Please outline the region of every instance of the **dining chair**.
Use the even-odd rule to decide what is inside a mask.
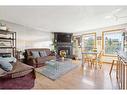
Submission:
[[[103,50],[99,52],[100,53],[94,56],[93,57],[91,60],[92,65],[94,66],[96,64],[97,66],[98,64],[101,70],[102,64],[102,60],[101,59],[103,55],[104,51],[103,53]]]
[[[91,64],[91,59],[89,55],[90,54],[85,54],[84,57],[84,62],[87,63],[88,63],[88,66],[90,62]]]

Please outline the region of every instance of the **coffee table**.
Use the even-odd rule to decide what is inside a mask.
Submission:
[[[72,63],[72,59],[66,58],[64,59],[58,59],[47,61],[45,63],[47,66],[47,68],[51,69],[55,72],[51,72],[54,74],[58,72],[59,72],[60,68],[62,68],[64,64]]]
[[[45,76],[50,79],[53,80],[55,80],[59,78],[68,72],[72,70],[78,66],[77,64],[73,64],[72,59],[65,58],[64,60],[60,59],[53,59],[55,60],[46,61],[45,64],[48,64],[42,67],[37,68],[35,69],[36,71],[37,72],[43,75],[44,76]]]

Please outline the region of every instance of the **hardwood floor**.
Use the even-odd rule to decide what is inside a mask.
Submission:
[[[108,64],[103,64],[101,69],[98,68],[96,71],[95,68],[90,68],[92,67],[87,65],[89,64],[85,64],[85,65],[83,68],[80,63],[82,62],[78,61],[73,61],[74,64],[79,64],[79,66],[71,71],[67,73],[60,78],[54,81],[53,81],[42,75],[38,73],[36,73],[36,76],[35,85],[33,89],[119,89],[116,78],[115,74],[115,70],[112,71],[112,75],[111,76],[109,75],[110,67],[112,65]]]

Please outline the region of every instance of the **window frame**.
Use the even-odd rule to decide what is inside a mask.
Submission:
[[[96,48],[96,32],[90,32],[92,33],[88,33],[82,34],[81,41],[82,43],[83,39],[83,36],[86,35],[94,35],[95,39],[94,44],[94,48]],[[83,53],[83,45],[81,45],[81,49]]]
[[[75,35],[77,36],[73,36],[73,41],[75,39],[79,39],[78,43],[78,47],[81,48],[82,36],[83,35]]]
[[[112,32],[117,32],[122,30],[124,29],[116,29],[112,30],[104,31],[102,33],[102,50],[104,50],[104,56],[113,57],[117,57],[117,55],[109,54],[105,54],[105,53],[104,40],[104,33],[109,32],[107,33]]]

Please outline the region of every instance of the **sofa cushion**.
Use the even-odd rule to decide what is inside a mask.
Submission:
[[[37,51],[31,51],[33,57],[35,58],[40,57],[39,52]]]
[[[40,57],[36,58],[36,62],[39,63],[43,63],[47,60],[47,56],[43,57]]]
[[[15,65],[11,71],[9,72],[8,73],[8,77],[14,78],[23,76],[31,72],[32,70],[33,72],[33,67],[25,64],[21,62],[17,61]]]
[[[3,70],[7,71],[11,71],[13,69],[13,65],[12,67],[11,63],[9,63],[9,61],[3,58],[0,58],[0,65]]]
[[[52,60],[56,59],[55,58],[55,56],[48,56],[48,57],[47,61]]]
[[[42,57],[36,58],[37,63],[45,63],[45,62],[50,60],[55,59],[55,56],[44,56],[46,57]]]
[[[40,52],[40,56],[42,57],[47,56],[47,54],[45,50],[41,51]]]

